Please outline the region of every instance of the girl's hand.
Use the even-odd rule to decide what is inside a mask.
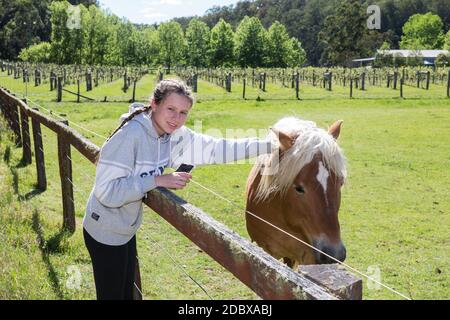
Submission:
[[[181,189],[185,187],[192,177],[193,176],[189,173],[181,172],[174,172],[172,173],[163,175],[155,177],[155,182],[158,187],[163,187],[171,189]]]

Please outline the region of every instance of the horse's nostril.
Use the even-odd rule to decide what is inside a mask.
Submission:
[[[339,255],[338,256],[338,260],[342,262],[345,261],[346,257],[346,248],[343,244],[340,249]]]
[[[342,244],[338,246],[323,246],[322,248],[318,248],[324,253],[321,253],[317,252],[315,256],[316,256],[316,263],[321,264],[328,264],[337,263],[336,259],[337,260],[342,262],[345,260],[346,256],[346,250],[345,246]]]

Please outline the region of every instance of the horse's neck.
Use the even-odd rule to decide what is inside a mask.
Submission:
[[[247,182],[247,187],[246,189],[247,193],[247,197],[248,199],[253,198],[256,192],[256,190],[260,182],[261,178],[261,176],[259,168],[256,164],[252,169],[248,177]]]

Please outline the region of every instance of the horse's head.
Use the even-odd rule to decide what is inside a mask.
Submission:
[[[286,231],[308,243],[327,254],[341,261],[346,258],[346,250],[341,239],[338,215],[341,197],[341,188],[344,182],[346,174],[344,157],[336,142],[340,132],[342,121],[338,121],[331,126],[328,132],[318,128],[312,123],[293,118],[288,118],[291,127],[284,130],[282,120],[272,129],[279,140],[278,166],[276,172],[271,176],[260,176],[259,182],[253,194],[248,200],[264,205],[258,209],[268,211],[266,218],[270,218],[272,222],[286,229]],[[276,256],[303,263],[333,263],[332,259],[298,242],[286,239],[279,244],[283,247]],[[271,246],[267,244],[262,247]]]

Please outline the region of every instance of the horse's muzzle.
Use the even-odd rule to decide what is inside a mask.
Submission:
[[[325,264],[338,263],[334,259],[336,259],[342,262],[346,259],[346,249],[343,243],[341,242],[337,245],[332,245],[323,241],[314,241],[313,243],[314,247],[320,250],[326,254],[324,254],[314,250],[314,256],[317,264]],[[334,257],[333,259],[328,256]]]

